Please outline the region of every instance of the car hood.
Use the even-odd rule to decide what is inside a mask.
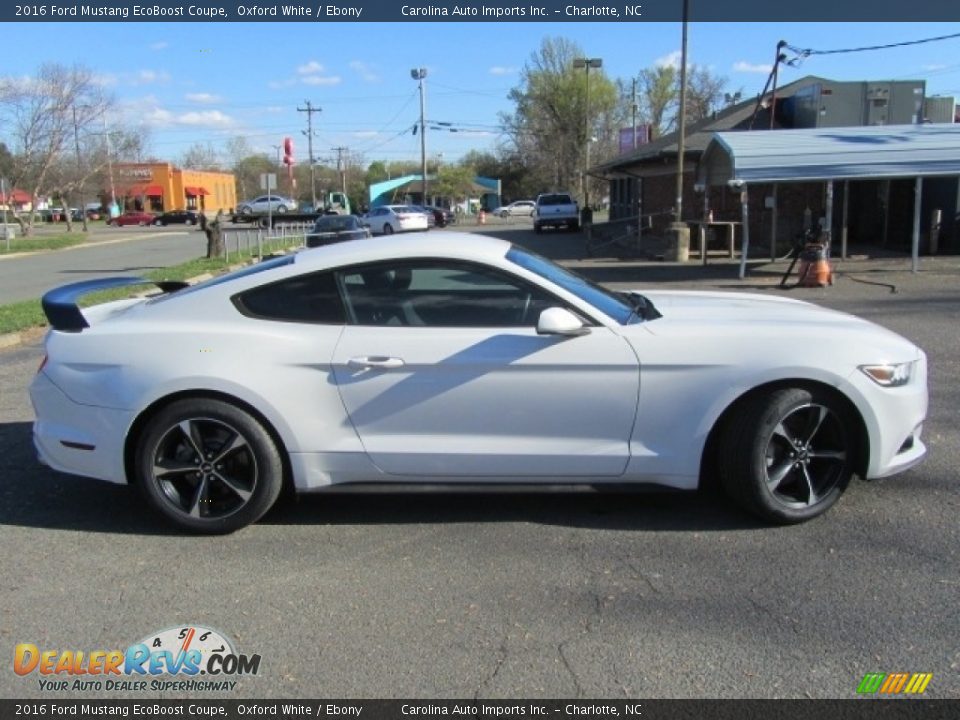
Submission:
[[[685,291],[634,291],[648,299],[664,317],[641,324],[650,333],[656,335],[697,335],[721,333],[729,338],[763,338],[775,342],[778,338],[814,343],[849,342],[853,340],[880,350],[892,357],[915,357],[918,350],[915,345],[894,332],[859,317],[796,299],[750,293]]]

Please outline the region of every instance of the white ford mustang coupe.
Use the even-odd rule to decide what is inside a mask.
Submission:
[[[927,407],[926,355],[906,339],[862,319],[783,297],[730,293],[609,291],[519,247],[491,238],[434,231],[410,236],[345,242],[267,261],[194,286],[160,282],[163,295],[110,302],[81,310],[76,300],[94,289],[144,282],[136,277],[95,280],[57,288],[42,299],[50,325],[44,361],[29,390],[35,410],[34,438],[41,460],[58,471],[138,486],[151,506],[182,529],[203,533],[226,533],[256,521],[273,505],[285,484],[298,491],[317,491],[345,484],[650,484],[692,490],[713,476],[738,504],[773,523],[796,523],[824,513],[846,489],[852,475],[880,478],[911,468],[926,454],[920,435]]]

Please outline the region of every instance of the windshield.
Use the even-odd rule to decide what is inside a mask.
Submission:
[[[597,309],[617,322],[624,325],[640,318],[635,314],[633,305],[629,303],[624,295],[615,293],[540,256],[513,245],[506,255],[507,260],[561,287]]]

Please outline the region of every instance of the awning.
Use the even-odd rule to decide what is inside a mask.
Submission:
[[[184,191],[187,196],[207,196],[211,194],[207,191],[204,187],[200,186],[185,186]]]
[[[713,186],[735,183],[771,183],[949,176],[960,176],[960,124],[924,124],[825,128],[790,130],[717,132],[702,156],[698,171],[698,182]]]
[[[211,193],[205,188],[201,186],[197,188],[199,196],[200,195],[205,196],[209,196]]]
[[[7,202],[11,202],[21,204],[31,202],[31,197],[29,193],[25,191],[17,189],[13,189],[7,196],[0,194],[0,202],[6,203]]]

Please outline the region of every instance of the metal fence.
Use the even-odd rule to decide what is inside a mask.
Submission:
[[[228,263],[231,258],[254,257],[261,259],[265,255],[281,250],[304,247],[306,242],[306,235],[314,223],[304,222],[279,224],[271,229],[256,227],[226,228],[222,229],[225,252],[225,258]]]

